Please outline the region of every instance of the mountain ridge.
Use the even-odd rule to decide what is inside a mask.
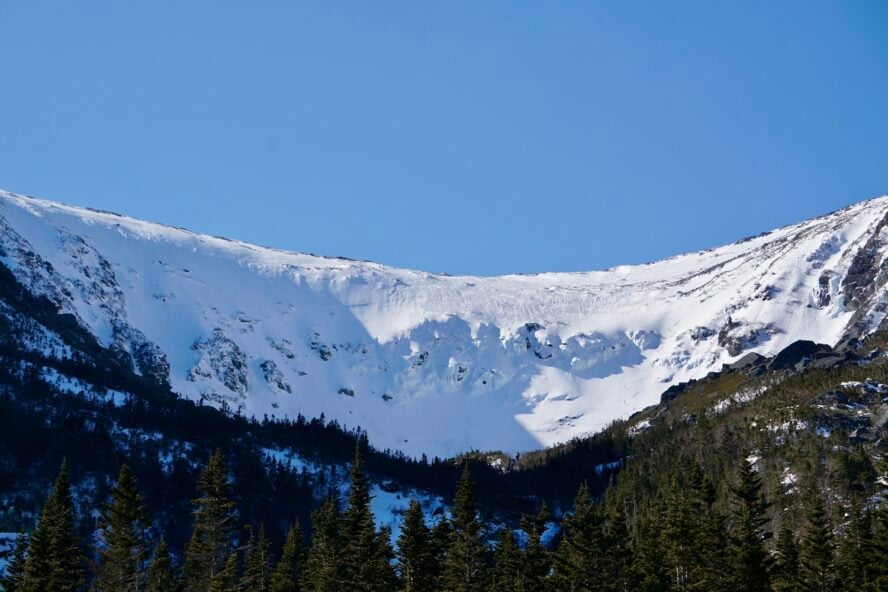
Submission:
[[[215,405],[226,405],[251,415],[324,416],[367,430],[374,444],[415,454],[451,454],[473,449],[526,450],[589,434],[656,401],[670,385],[701,376],[750,352],[772,354],[799,338],[828,343],[876,329],[885,317],[884,230],[888,196],[860,202],[826,215],[723,246],[645,264],[594,271],[495,276],[454,276],[399,269],[371,262],[287,252],[106,213],[0,192],[0,259],[30,291],[44,295],[87,327],[101,342],[130,356],[136,369],[165,377],[181,395]],[[855,280],[867,289],[854,291]]]

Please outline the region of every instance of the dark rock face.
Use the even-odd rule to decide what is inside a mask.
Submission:
[[[868,328],[868,315],[871,309],[878,309],[884,311],[885,303],[871,303],[872,298],[888,280],[888,256],[880,260],[881,254],[887,246],[883,235],[888,228],[888,215],[880,222],[865,245],[858,250],[842,283],[842,291],[847,309],[856,311],[847,329],[845,338],[861,336]]]
[[[769,369],[774,370],[781,370],[793,368],[819,355],[832,355],[832,347],[806,340],[799,340],[789,345],[772,358],[768,365]]]
[[[779,328],[772,324],[760,326],[747,326],[742,323],[734,321],[729,317],[727,321],[718,333],[718,341],[719,345],[726,349],[731,356],[736,356],[751,348],[759,345],[765,342],[773,335],[781,332]]]
[[[820,308],[824,308],[829,305],[831,301],[830,290],[830,282],[833,274],[830,272],[824,272],[819,278],[818,282],[819,286],[816,296],[816,305]]]
[[[725,370],[741,370],[762,364],[766,361],[765,357],[759,354],[752,352],[750,352],[731,364],[727,364],[724,366]]]
[[[229,338],[221,328],[215,328],[213,334],[210,338],[196,340],[192,346],[193,350],[200,353],[201,357],[197,363],[188,373],[187,379],[194,382],[209,379],[216,379],[227,389],[233,393],[239,398],[243,398],[248,389],[247,364],[247,357],[234,341]],[[216,392],[207,392],[203,395],[209,399],[227,398]]]
[[[882,232],[888,225],[888,216],[880,221],[875,231],[865,245],[859,249],[852,262],[844,279],[842,287],[846,300],[846,306],[850,309],[858,309],[876,289],[877,285],[876,279],[884,275],[888,266],[888,260],[879,262],[881,251],[885,246],[885,242],[882,237]]]

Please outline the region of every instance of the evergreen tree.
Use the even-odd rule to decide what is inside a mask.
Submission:
[[[725,589],[730,586],[730,575],[727,570],[730,560],[726,518],[716,507],[716,490],[710,478],[699,465],[694,465],[691,477],[691,490],[690,509],[692,518],[693,548],[690,554],[690,589],[701,592]]]
[[[546,579],[552,566],[549,553],[543,544],[542,539],[547,523],[551,517],[547,506],[544,501],[537,515],[533,517],[524,516],[522,520],[522,528],[526,535],[527,543],[522,553],[522,561],[524,577],[524,592],[544,592],[547,588]]]
[[[832,592],[834,580],[834,544],[831,526],[822,498],[817,492],[812,492],[809,496],[807,505],[805,535],[801,547],[801,574],[805,589],[814,592]]]
[[[211,457],[199,480],[198,486],[202,495],[193,502],[195,506],[195,523],[193,532],[187,546],[183,571],[186,592],[207,592],[208,587],[215,577],[226,565],[232,550],[236,516],[234,503],[229,499],[229,490],[228,477],[223,457],[220,451],[216,451]]]
[[[453,504],[450,539],[443,567],[442,588],[448,592],[472,592],[483,589],[486,583],[486,547],[476,505],[470,471],[466,462],[457,486]]]
[[[433,582],[435,591],[442,590],[444,586],[443,581],[444,573],[443,573],[447,552],[449,548],[452,534],[452,529],[449,521],[445,516],[441,516],[431,529],[430,536],[431,565],[432,571],[430,575]]]
[[[671,588],[671,577],[667,569],[668,563],[663,542],[664,538],[660,528],[664,521],[661,509],[655,508],[650,517],[643,517],[639,522],[638,535],[633,544],[634,570],[634,577],[638,584],[638,592],[669,592]]]
[[[881,504],[879,508],[874,511],[872,548],[873,560],[870,566],[872,582],[873,588],[878,592],[888,592],[888,504]]]
[[[507,528],[503,528],[499,533],[494,551],[494,563],[491,575],[491,592],[524,592],[524,573],[521,555],[513,532]]]
[[[179,585],[176,579],[173,571],[172,562],[167,544],[162,537],[155,550],[153,560],[150,565],[147,574],[146,592],[175,592],[179,589]]]
[[[97,550],[99,561],[94,587],[99,592],[138,592],[142,590],[145,578],[145,568],[149,553],[146,538],[147,518],[142,498],[137,489],[135,479],[127,465],[123,465],[120,470],[117,483],[111,490],[111,502],[105,505],[99,523],[99,534],[100,544]]]
[[[356,447],[350,471],[351,481],[347,509],[343,518],[343,528],[345,540],[343,559],[344,590],[353,590],[357,592],[387,592],[393,589],[395,577],[390,561],[392,554],[389,540],[376,530],[374,518],[370,506],[369,482],[365,474],[359,443]]]
[[[17,538],[13,553],[6,567],[4,576],[0,578],[0,588],[5,592],[24,592],[25,565],[27,554],[28,540],[26,534],[20,534]]]
[[[343,582],[343,543],[341,539],[341,519],[337,499],[332,495],[312,514],[312,535],[311,544],[307,557],[302,583],[303,590],[307,592],[339,592],[344,589]]]
[[[271,573],[270,541],[267,536],[264,526],[259,529],[257,537],[251,530],[250,540],[248,544],[244,565],[244,573],[241,579],[240,589],[244,592],[269,592]]]
[[[770,534],[766,529],[768,504],[763,497],[761,482],[752,463],[747,458],[741,463],[739,483],[734,490],[735,503],[734,512],[733,554],[732,571],[733,579],[732,590],[739,592],[767,592],[770,587],[770,577],[771,561],[764,543],[770,538]]]
[[[269,588],[270,592],[297,592],[301,590],[300,581],[303,576],[307,552],[299,523],[297,521],[290,529],[281,554],[281,558],[272,574]]]
[[[84,556],[76,533],[73,501],[71,494],[71,486],[67,469],[67,463],[63,462],[51,493],[45,505],[36,529],[30,538],[27,557],[25,563],[24,592],[75,592],[82,589],[85,581]]]
[[[233,551],[226,559],[222,565],[221,569],[216,572],[209,580],[207,588],[207,592],[240,592],[238,583],[237,570],[237,554]]]
[[[850,509],[849,522],[837,552],[836,567],[837,579],[845,590],[866,592],[872,589],[873,540],[873,531],[870,513],[864,511],[859,500],[855,500]]]
[[[606,564],[605,560],[606,546],[603,516],[597,507],[593,504],[587,484],[584,482],[580,487],[575,498],[573,514],[563,520],[563,537],[559,546],[554,553],[553,574],[553,589],[564,591],[581,591],[588,592],[606,590]]]
[[[406,592],[432,592],[435,588],[434,550],[430,531],[426,524],[421,506],[416,500],[410,502],[404,517],[402,527],[397,546],[397,558],[401,582],[401,591]]]
[[[621,507],[617,507],[608,514],[605,520],[605,577],[604,588],[611,592],[625,592],[636,589],[637,584],[635,579],[633,550],[630,539],[626,517],[623,512]]]
[[[772,585],[774,592],[799,592],[801,588],[800,576],[799,551],[795,536],[788,520],[784,520],[778,535],[773,573],[774,573]]]
[[[691,589],[694,582],[694,569],[699,563],[696,535],[698,526],[694,518],[689,498],[674,482],[667,495],[663,529],[663,537],[665,544],[665,552],[674,589],[683,592]]]

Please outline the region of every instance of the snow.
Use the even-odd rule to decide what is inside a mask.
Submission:
[[[392,534],[392,540],[396,541],[399,535],[404,514],[412,500],[418,501],[422,506],[426,521],[430,526],[436,522],[435,511],[444,511],[445,505],[443,499],[427,492],[414,489],[390,491],[380,483],[372,483],[370,488],[371,508],[375,518],[377,527],[388,527]],[[319,464],[305,459],[290,449],[263,448],[262,450],[266,457],[282,464],[293,470],[316,475],[322,472],[330,473],[331,469],[329,465]],[[336,465],[332,469],[337,478],[338,492],[341,499],[345,499],[349,493],[348,476],[349,467],[345,465]]]
[[[121,216],[0,192],[0,258],[27,287],[50,298],[76,317],[106,345],[130,352],[146,351],[169,364],[169,383],[183,396],[214,405],[226,404],[249,415],[324,417],[367,430],[373,445],[413,454],[450,455],[473,449],[518,452],[592,433],[655,402],[668,386],[707,374],[751,351],[771,355],[799,338],[833,344],[841,338],[854,312],[845,309],[839,286],[857,250],[871,238],[888,209],[888,196],[856,204],[844,210],[727,246],[647,264],[594,272],[481,277],[440,275],[366,262],[287,252],[196,233]],[[719,331],[744,347],[733,357],[719,341]],[[820,304],[821,274],[829,271],[828,303]]]
[[[879,394],[888,392],[888,386],[869,379],[865,382],[851,381],[842,382],[840,386],[844,388],[853,389],[861,389],[870,392]]]
[[[20,533],[14,533],[0,532],[0,575],[5,574],[6,566],[15,546],[16,541]]]

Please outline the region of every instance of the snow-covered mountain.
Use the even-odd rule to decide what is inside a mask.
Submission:
[[[258,415],[324,417],[367,430],[373,444],[414,454],[447,455],[470,449],[528,450],[586,434],[655,402],[669,385],[701,376],[751,351],[769,355],[802,338],[830,344],[878,328],[888,311],[888,196],[863,202],[831,214],[723,247],[648,264],[586,273],[556,273],[494,277],[449,276],[393,268],[373,263],[286,252],[136,220],[128,217],[0,192],[0,258],[22,285],[71,314],[103,344],[132,358],[136,371],[163,376],[181,396]],[[47,335],[22,346],[66,351],[61,342]]]

